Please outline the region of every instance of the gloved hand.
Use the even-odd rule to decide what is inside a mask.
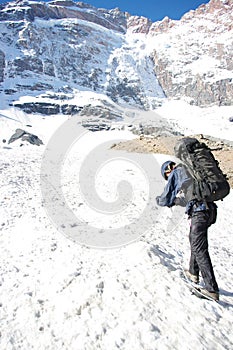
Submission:
[[[174,205],[179,206],[186,207],[186,202],[184,198],[180,197],[176,197],[174,203]]]

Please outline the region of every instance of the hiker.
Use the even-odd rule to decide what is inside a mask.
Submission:
[[[156,198],[157,205],[171,207],[174,205],[186,206],[186,213],[191,221],[189,237],[191,250],[191,254],[189,266],[189,270],[184,271],[188,279],[197,284],[199,283],[199,273],[200,271],[206,288],[201,289],[203,294],[215,300],[219,300],[219,289],[217,284],[208,250],[208,241],[207,232],[209,227],[216,221],[217,215],[217,205],[213,202],[206,202],[202,200],[191,199],[190,201],[185,200],[185,195],[188,191],[192,191],[192,179],[187,172],[185,167],[170,160],[169,160],[162,164],[161,171],[162,176],[167,180],[167,183],[162,194]]]

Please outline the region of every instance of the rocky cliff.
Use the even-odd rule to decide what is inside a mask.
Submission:
[[[174,98],[178,98],[187,97],[190,103],[203,107],[211,105],[231,105],[233,101],[233,86],[232,82],[233,72],[232,54],[233,44],[233,2],[230,0],[211,0],[208,4],[200,6],[196,11],[191,11],[184,15],[180,21],[173,21],[167,18],[160,22],[151,25],[149,32],[158,43],[152,54],[156,74],[161,85],[167,96]]]
[[[47,3],[32,1],[16,1],[0,6],[0,91],[4,107],[11,105],[22,109],[28,113],[57,114],[80,114],[84,107],[88,115],[88,109],[83,103],[81,97],[84,91],[93,92],[93,99],[105,106],[105,116],[112,117],[111,112],[114,106],[126,106],[146,110],[156,109],[166,97],[178,99],[185,99],[191,103],[202,107],[212,105],[231,105],[233,101],[232,77],[233,73],[232,52],[233,43],[232,34],[232,24],[233,2],[229,0],[211,0],[208,4],[200,6],[196,11],[190,11],[178,21],[173,21],[166,17],[163,21],[153,23],[147,18],[135,16],[122,12],[117,8],[112,10],[97,9],[81,2],[63,1],[54,1]],[[114,112],[114,118],[123,116]]]

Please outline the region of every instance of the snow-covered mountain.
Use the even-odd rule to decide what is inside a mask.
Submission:
[[[232,81],[233,73],[232,55],[233,35],[233,28],[232,24],[233,16],[233,2],[224,0],[211,0],[208,4],[200,6],[196,11],[191,11],[184,15],[180,21],[173,21],[166,18],[160,23],[155,23],[150,27],[150,31],[157,43],[153,55],[155,70],[159,81],[167,96],[177,99],[187,97],[190,103],[201,107],[213,105],[232,105],[233,87]]]
[[[163,21],[152,23],[147,18],[134,16],[122,12],[117,8],[112,10],[98,9],[81,2],[63,1],[54,1],[47,3],[21,0],[0,6],[0,88],[2,108],[6,108],[10,105],[21,109],[27,113],[37,113],[48,115],[61,113],[68,115],[79,114],[96,115],[109,119],[122,119],[121,107],[127,107],[143,110],[154,110],[167,98],[183,99],[191,104],[203,107],[215,105],[227,106],[233,103],[232,77],[233,73],[232,59],[233,31],[232,24],[233,2],[225,0],[211,0],[208,4],[200,6],[196,11],[190,11],[177,22],[166,17]],[[91,95],[88,105],[82,101],[86,91]]]

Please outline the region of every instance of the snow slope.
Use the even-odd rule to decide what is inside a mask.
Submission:
[[[18,349],[55,350],[65,349],[74,350],[112,350],[116,349],[127,350],[185,349],[190,350],[220,350],[233,348],[232,324],[233,320],[233,295],[232,284],[233,278],[232,237],[233,217],[232,213],[233,201],[232,193],[222,202],[218,203],[219,208],[217,223],[209,230],[209,247],[221,295],[219,304],[205,300],[201,300],[192,295],[179,276],[183,266],[187,266],[189,254],[188,234],[189,226],[183,212],[177,216],[169,209],[165,208],[160,211],[155,205],[150,214],[151,225],[130,244],[123,245],[110,249],[96,249],[86,245],[80,245],[64,235],[48,217],[41,192],[40,174],[42,157],[51,136],[67,121],[67,117],[50,117],[15,115],[1,111],[1,140],[9,137],[16,127],[27,127],[30,132],[34,132],[44,141],[44,145],[39,147],[26,144],[20,148],[21,140],[11,144],[1,143],[1,183],[0,234],[1,263],[0,284],[0,308],[1,330],[0,343],[1,349],[8,350]],[[83,206],[78,193],[75,158],[85,153],[85,145],[80,146],[82,141],[77,139],[75,144],[71,146],[63,167],[63,192],[70,207],[77,215],[81,215]],[[134,218],[135,212],[142,216],[143,197],[147,200],[148,180],[141,167],[133,162],[129,154],[124,176],[128,172],[128,181],[138,184],[139,192],[132,200],[128,210],[123,210],[115,223],[119,227],[125,224],[125,220]],[[99,193],[108,203],[117,193],[110,193],[109,181],[113,178],[119,181],[123,179],[119,173],[104,171],[107,161],[96,174]],[[94,133],[86,145],[88,150],[92,139],[94,149],[98,147],[93,140],[110,140],[114,142],[117,137],[125,139],[134,137],[126,130]],[[219,128],[219,136],[229,139],[230,122],[229,129],[222,126],[221,108],[215,120]],[[163,116],[169,119],[174,108],[172,101],[170,106],[166,105],[163,110]],[[188,131],[196,131],[196,121],[190,117]],[[109,159],[115,161],[122,155],[113,149]],[[185,120],[185,112],[180,108],[180,121],[176,118],[177,125]],[[216,134],[216,126],[209,124],[209,134]],[[161,155],[156,157],[159,164],[168,157]],[[89,216],[90,224],[101,227],[101,222],[92,223]],[[56,197],[53,204],[56,211]],[[133,206],[134,198],[139,198]],[[144,156],[140,155],[141,162]]]

